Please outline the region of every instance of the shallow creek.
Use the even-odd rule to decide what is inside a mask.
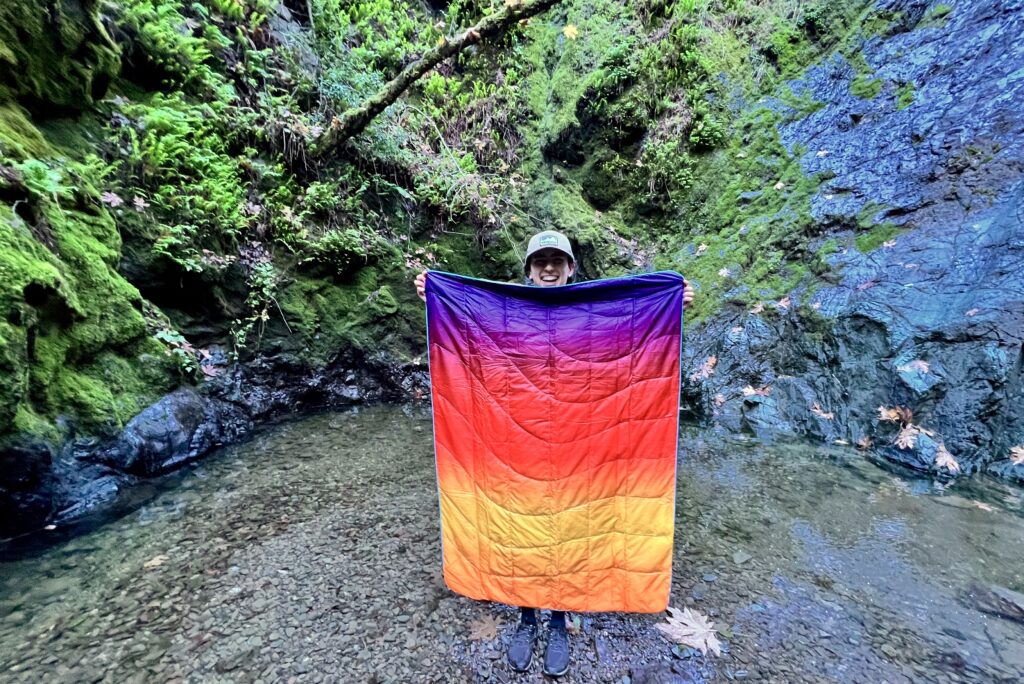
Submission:
[[[380,407],[313,417],[278,426],[171,476],[135,490],[118,515],[86,530],[46,532],[0,548],[0,670],[3,681],[146,682],[157,681],[540,682],[541,639],[531,673],[511,673],[502,654],[517,619],[514,609],[455,597],[441,582],[438,519],[429,412],[405,407]],[[672,604],[708,614],[720,631],[726,652],[716,658],[673,646],[655,628],[660,616],[583,615],[573,641],[569,682],[807,681],[873,682],[1015,681],[1024,670],[1024,624],[982,611],[989,586],[1024,592],[1024,492],[983,478],[949,487],[879,469],[853,449],[796,443],[766,444],[687,427],[681,434]],[[500,621],[495,638],[470,638],[471,627],[490,615]]]

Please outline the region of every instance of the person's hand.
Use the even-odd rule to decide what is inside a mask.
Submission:
[[[426,295],[425,291],[427,271],[424,270],[415,277],[414,281],[417,294],[425,303],[426,300]]]
[[[692,287],[689,282],[684,279],[684,287],[683,300],[684,306],[688,306],[693,300],[694,296],[694,291]]]

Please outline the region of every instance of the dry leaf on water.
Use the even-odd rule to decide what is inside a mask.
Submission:
[[[1015,446],[1010,451],[1010,459],[1013,464],[1018,465],[1024,465],[1024,446]]]
[[[976,308],[973,308],[965,312],[965,316],[972,317],[978,314],[980,310]]]
[[[157,555],[143,564],[143,568],[146,570],[152,570],[158,568],[169,560],[169,557],[165,555]]]
[[[477,640],[491,640],[497,637],[497,631],[501,624],[499,620],[492,615],[488,614],[476,619],[470,623],[470,639]]]
[[[708,621],[706,616],[686,608],[681,611],[668,606],[668,616],[665,623],[659,623],[656,627],[664,633],[672,641],[689,646],[700,651],[706,655],[709,650],[717,656],[721,654],[720,649],[721,645],[713,628],[713,623]]]
[[[959,473],[961,469],[960,465],[945,447],[943,444],[940,444],[937,451],[935,462],[936,467],[944,468],[951,473]]]

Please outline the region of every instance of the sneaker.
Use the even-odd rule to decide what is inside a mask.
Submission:
[[[550,629],[545,654],[543,671],[546,675],[557,677],[565,674],[569,668],[570,660],[570,654],[568,637],[566,629],[557,627]]]
[[[528,624],[520,622],[518,626],[507,651],[507,659],[513,670],[521,672],[527,671],[532,659],[534,642],[537,634],[537,624]]]

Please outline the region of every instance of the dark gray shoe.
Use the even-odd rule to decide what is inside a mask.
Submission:
[[[568,637],[566,629],[557,627],[549,630],[549,634],[545,654],[543,670],[545,674],[555,677],[563,675],[567,672],[570,662],[570,654]]]
[[[534,642],[537,634],[538,628],[536,624],[519,623],[508,649],[507,654],[508,661],[513,670],[521,672],[527,671],[532,659]]]

